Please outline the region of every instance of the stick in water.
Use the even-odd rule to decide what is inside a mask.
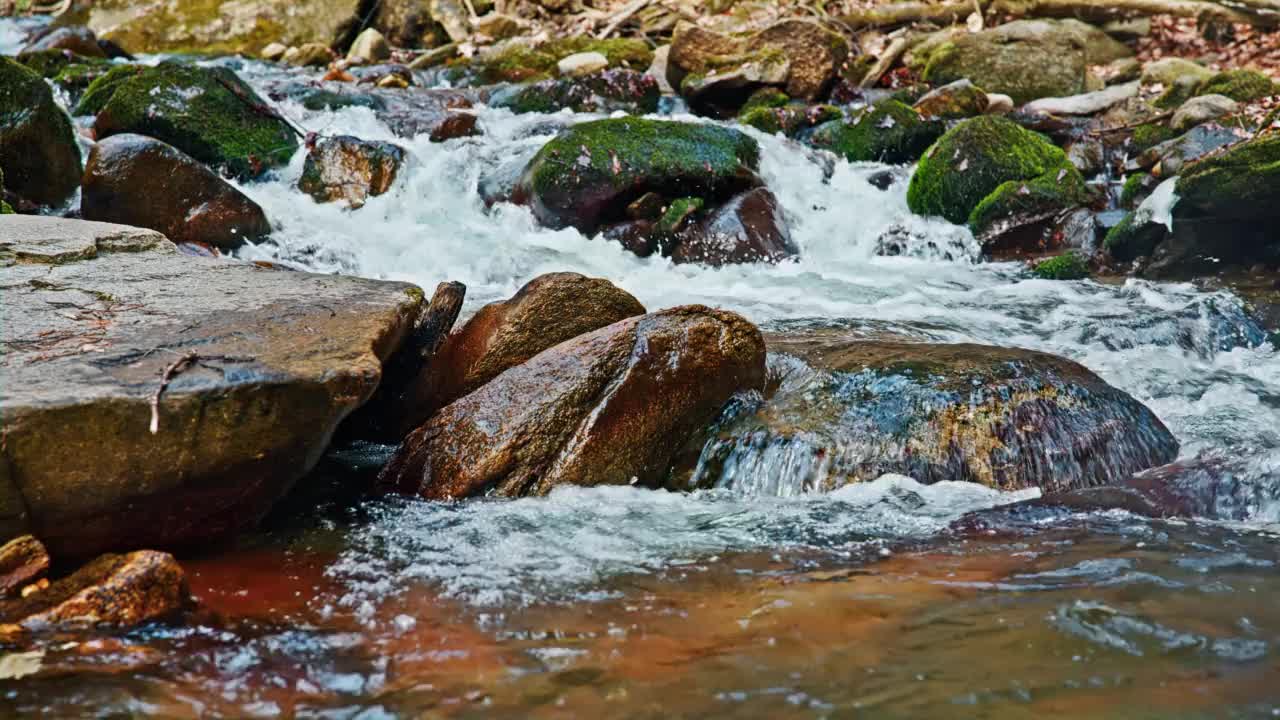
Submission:
[[[194,352],[188,352],[164,368],[159,385],[152,397],[150,403],[151,410],[150,433],[154,435],[158,432],[159,418],[159,403],[162,394],[173,379],[198,361],[198,354]]]

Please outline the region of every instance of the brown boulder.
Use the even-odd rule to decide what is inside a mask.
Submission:
[[[85,565],[74,573],[24,598],[0,602],[0,635],[10,635],[15,632],[57,629],[87,628],[101,625],[133,626],[180,610],[190,599],[184,572],[171,555],[155,551],[144,550],[122,555],[103,555]]]
[[[322,139],[311,148],[306,158],[298,187],[319,202],[345,201],[353,209],[362,207],[369,197],[383,194],[390,189],[406,159],[406,151],[392,143],[362,140],[351,136],[339,136]]]
[[[44,546],[33,535],[23,535],[10,541],[0,548],[0,597],[11,595],[27,584],[38,580],[48,571],[50,559]]]
[[[735,393],[763,387],[765,350],[760,330],[737,314],[699,306],[684,306],[624,320],[557,345],[510,369],[438,413],[410,436],[379,477],[386,489],[433,499],[460,498],[483,494],[506,496],[541,495],[561,485],[631,484],[654,488],[666,483],[672,460],[690,438],[710,423]]]
[[[400,437],[421,424],[435,411],[472,392],[506,370],[525,362],[539,353],[555,345],[630,317],[645,314],[645,308],[631,295],[606,280],[566,272],[542,275],[528,283],[510,299],[489,304],[476,313],[459,331],[449,336],[423,375],[416,379],[406,397]]]
[[[21,50],[21,54],[38,52],[48,50],[63,50],[85,57],[105,58],[107,56],[100,46],[97,38],[93,31],[83,26],[70,26],[53,28],[39,35]]]
[[[850,52],[849,45],[843,36],[824,27],[817,22],[799,19],[789,19],[777,23],[757,34],[754,39],[754,44],[777,46],[782,49],[790,62],[790,71],[785,90],[791,97],[811,101],[820,98],[829,87]]]
[[[728,264],[759,262],[777,262],[797,254],[775,196],[766,188],[760,187],[737,195],[715,210],[692,230],[686,234],[672,252],[671,258],[674,263],[698,263],[716,267]]]
[[[174,147],[155,139],[135,134],[122,134],[108,137],[96,145],[90,153],[84,174],[81,210],[84,219],[122,224],[157,230],[176,243],[200,243],[223,249],[234,249],[247,241],[270,234],[271,227],[261,207],[204,165]]]

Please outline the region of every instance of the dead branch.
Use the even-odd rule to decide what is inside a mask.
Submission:
[[[174,378],[197,363],[199,359],[198,354],[192,351],[185,354],[165,367],[161,376],[160,383],[151,398],[150,405],[151,409],[150,434],[157,434],[159,425],[159,404],[162,394]]]

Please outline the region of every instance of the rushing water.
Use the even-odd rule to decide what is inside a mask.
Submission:
[[[262,530],[219,552],[183,559],[207,611],[190,627],[158,625],[110,638],[45,644],[43,674],[2,687],[13,712],[86,717],[105,707],[130,716],[277,715],[366,718],[403,716],[698,717],[1280,717],[1280,575],[1280,357],[1237,297],[1184,284],[1055,282],[1033,279],[1021,265],[980,262],[967,229],[911,215],[905,205],[906,171],[884,192],[866,180],[884,166],[834,163],[796,144],[750,131],[762,143],[762,174],[779,198],[802,256],[794,262],[709,269],[635,257],[602,239],[538,228],[522,207],[485,208],[476,191],[481,178],[521,163],[560,128],[590,115],[516,116],[479,107],[480,136],[441,143],[397,138],[366,108],[314,113],[286,101],[281,110],[309,131],[399,141],[414,157],[394,189],[355,212],[316,203],[296,189],[302,154],[266,182],[243,185],[277,227],[271,239],[240,254],[312,270],[411,281],[429,289],[444,279],[466,283],[469,309],[509,295],[541,272],[570,270],[611,279],[653,309],[692,302],[728,307],[774,330],[826,328],[1034,348],[1073,358],[1150,406],[1179,438],[1184,456],[1229,460],[1250,490],[1245,522],[1153,522],[1120,513],[1042,513],[978,532],[950,529],[961,515],[1025,498],[956,482],[927,487],[896,475],[824,495],[777,497],[730,488],[685,495],[629,488],[563,489],[546,498],[449,504],[358,499],[352,491],[387,449],[362,447],[330,460]],[[280,71],[249,63],[239,67],[254,84],[279,80]],[[887,236],[905,251],[895,257],[879,254]],[[0,22],[0,50],[13,29]]]

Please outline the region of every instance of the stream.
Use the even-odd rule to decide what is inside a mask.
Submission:
[[[479,106],[480,136],[436,143],[398,138],[365,107],[313,112],[284,100],[282,113],[309,131],[397,141],[413,158],[394,188],[355,212],[316,203],[296,189],[304,152],[264,182],[241,185],[277,228],[269,240],[237,254],[301,269],[415,282],[428,291],[447,279],[467,285],[466,315],[546,272],[571,271],[609,279],[653,309],[697,302],[737,310],[769,332],[831,331],[1032,348],[1072,358],[1150,407],[1180,440],[1182,458],[1229,462],[1247,498],[1242,521],[1155,521],[1116,511],[996,516],[978,532],[953,523],[962,516],[1035,496],[949,482],[926,486],[897,475],[819,495],[743,479],[691,494],[625,488],[561,489],[544,498],[446,503],[360,497],[358,490],[389,452],[379,445],[340,448],[257,530],[214,552],[180,557],[202,608],[188,626],[157,624],[109,636],[48,643],[39,678],[0,682],[7,714],[37,717],[483,717],[1280,718],[1280,528],[1280,354],[1234,294],[1171,283],[1038,280],[1022,264],[982,262],[968,229],[912,215],[906,208],[907,168],[883,191],[867,180],[889,166],[832,161],[796,143],[747,129],[762,145],[761,175],[778,197],[801,255],[796,261],[715,269],[636,257],[604,239],[538,228],[527,209],[501,204],[487,210],[476,189],[483,179],[521,165],[561,127],[598,115],[522,115]],[[258,88],[292,70],[225,60]],[[0,20],[0,52],[12,52],[12,27]]]

